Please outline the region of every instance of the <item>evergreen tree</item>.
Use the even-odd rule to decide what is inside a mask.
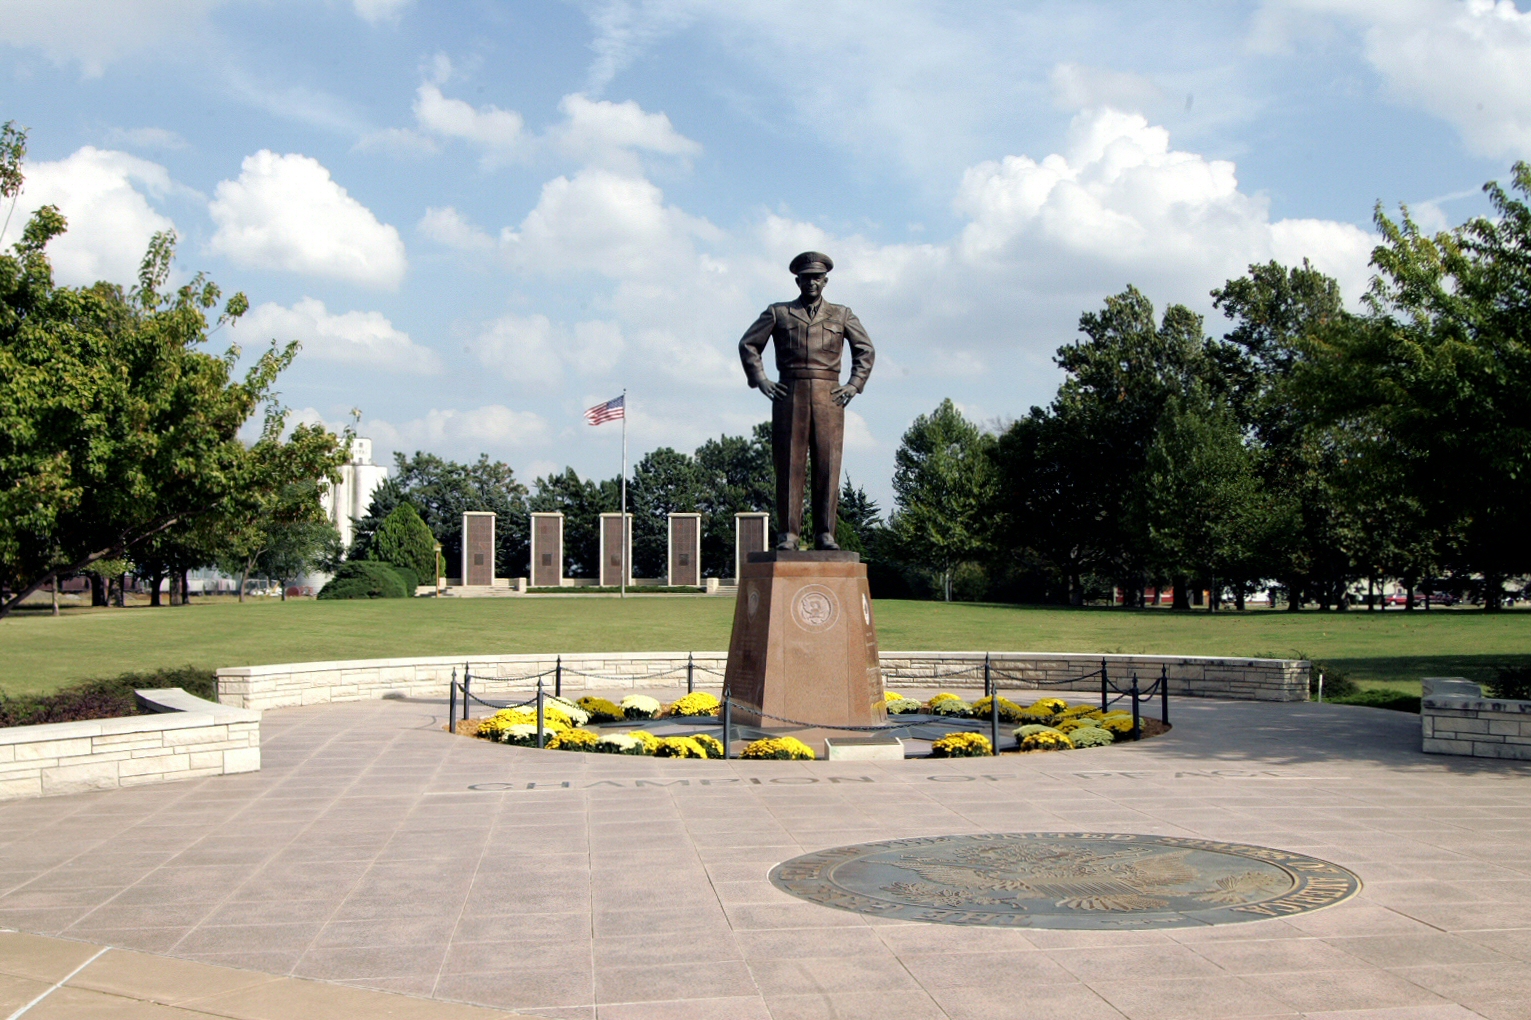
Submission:
[[[435,538],[411,503],[406,501],[399,504],[387,517],[376,531],[368,548],[366,558],[408,568],[414,572],[422,584],[434,584],[437,566]]]

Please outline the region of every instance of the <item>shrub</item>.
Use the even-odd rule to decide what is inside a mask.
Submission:
[[[1071,705],[1058,714],[1064,718],[1075,718],[1101,715],[1100,710],[1092,703],[1080,703]]]
[[[1125,716],[1109,715],[1099,721],[1100,728],[1110,732],[1117,741],[1129,739],[1132,733],[1133,727],[1130,715]]]
[[[354,599],[399,598],[412,596],[417,582],[414,573],[406,568],[402,569],[390,564],[371,560],[349,560],[340,565],[334,576],[320,591],[317,599]]]
[[[499,729],[496,736],[488,737],[503,743],[518,746],[537,748],[537,729],[535,725],[529,724],[513,724]],[[545,728],[544,735],[547,740],[551,740],[555,734]],[[487,735],[481,726],[478,735],[482,737]]]
[[[1373,707],[1419,714],[1422,700],[1420,696],[1406,694],[1392,689],[1358,689],[1355,693],[1348,695],[1341,699],[1336,699],[1335,703],[1368,707]],[[1326,701],[1328,699],[1326,683]]]
[[[1531,664],[1518,666],[1501,666],[1496,669],[1496,678],[1485,685],[1486,693],[1493,698],[1513,700],[1531,700]]]
[[[926,703],[926,707],[930,708],[939,702],[947,700],[956,700],[961,701],[960,697],[949,692],[940,692],[929,699]]]
[[[692,734],[691,739],[701,746],[709,759],[722,759],[724,755],[724,749],[721,741],[707,734]]]
[[[1032,703],[1028,708],[1038,712],[1045,712],[1051,715],[1055,715],[1064,712],[1069,706],[1065,699],[1054,697],[1043,697]]]
[[[1054,713],[1029,707],[1020,710],[1018,714],[1018,721],[1025,723],[1036,723],[1050,725],[1057,717]]]
[[[679,717],[694,717],[718,715],[720,704],[718,698],[708,692],[696,691],[681,698],[670,705],[667,711],[669,715]]]
[[[1013,732],[1013,736],[1018,740],[1022,740],[1027,737],[1040,732],[1052,731],[1057,732],[1056,728],[1046,725],[1031,723],[1033,724],[1026,724],[1016,728]]]
[[[1318,693],[1318,678],[1322,672],[1324,679],[1324,700],[1329,701],[1339,701],[1347,699],[1360,691],[1359,687],[1350,678],[1347,672],[1339,669],[1330,664],[1318,661],[1310,660],[1309,687],[1309,698],[1316,698]]]
[[[597,723],[622,721],[625,717],[624,710],[618,705],[606,699],[587,696],[579,699],[576,705],[588,714],[589,720]]]
[[[690,737],[666,737],[659,739],[657,745],[652,753],[655,757],[676,758],[708,758],[707,752],[697,741]]]
[[[1002,696],[999,699],[999,716],[1001,721],[1008,723],[1017,723],[1021,721],[1022,707]],[[977,719],[990,719],[992,697],[985,697],[973,703],[970,710],[971,717]]]
[[[1084,726],[1068,732],[1068,737],[1076,748],[1096,747],[1108,745],[1114,742],[1114,736],[1107,731],[1096,726]]]
[[[1061,718],[1054,728],[1063,733],[1068,734],[1079,728],[1099,728],[1094,726],[1094,721],[1074,717],[1072,718]]]
[[[435,584],[437,559],[433,534],[410,503],[402,502],[379,525],[368,546],[366,558],[412,571],[418,583]]]
[[[637,755],[642,755],[646,753],[644,745],[642,741],[629,735],[623,734],[603,734],[593,750],[598,753]]]
[[[932,699],[927,707],[930,714],[952,717],[965,717],[970,713],[972,706],[958,697]]]
[[[755,741],[746,746],[740,757],[745,759],[813,760],[817,757],[812,749],[796,738],[787,736],[766,738]]]
[[[1025,751],[1050,751],[1071,749],[1075,746],[1067,735],[1056,730],[1045,730],[1025,737],[1021,742],[1021,749]]]
[[[216,676],[213,671],[188,666],[145,673],[127,673],[111,678],[84,680],[47,695],[26,695],[11,699],[0,693],[0,727],[5,727],[139,715],[134,690],[179,687],[196,696],[217,701]]]
[[[560,711],[575,726],[584,726],[590,721],[590,715],[574,701],[570,699],[558,696],[546,696],[544,700],[545,715],[547,710]]]
[[[622,699],[620,706],[626,719],[631,720],[645,720],[657,717],[662,707],[659,701],[651,697],[643,695],[628,695]]]
[[[896,701],[901,700],[903,696],[891,690],[885,690],[885,701],[890,703]]]
[[[647,755],[654,754],[660,743],[660,739],[650,732],[639,730],[629,731],[628,736],[640,742],[643,748],[643,753]]]
[[[477,735],[492,740],[503,740],[503,733],[510,728],[520,726],[530,726],[535,733],[536,725],[536,714],[534,706],[500,710],[487,720],[482,721]],[[559,708],[549,704],[544,705],[544,731],[550,735],[571,728],[572,720]]]
[[[561,732],[548,742],[546,748],[553,750],[583,751],[587,752],[595,750],[600,740],[600,734],[585,729],[568,729]]]
[[[969,732],[952,733],[940,738],[932,743],[932,756],[940,758],[990,756],[993,752],[993,747],[989,739],[981,734]]]
[[[918,713],[924,711],[924,705],[918,701],[902,697],[896,697],[886,702],[886,710],[889,715],[896,715]]]

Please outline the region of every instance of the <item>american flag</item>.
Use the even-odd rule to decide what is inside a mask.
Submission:
[[[623,395],[593,407],[583,413],[590,425],[595,426],[608,422],[625,418],[625,395]]]

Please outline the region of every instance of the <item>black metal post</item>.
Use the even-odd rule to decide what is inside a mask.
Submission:
[[[539,677],[536,695],[536,712],[537,746],[542,749],[545,745],[544,689],[542,681]]]
[[[1161,722],[1168,727],[1169,721],[1168,694],[1167,671],[1167,665],[1161,665],[1160,693],[1161,707]]]
[[[720,717],[722,732],[723,759],[726,761],[730,756],[731,705],[730,689],[726,685],[722,692],[720,711]]]
[[[561,654],[556,658],[555,673],[555,689],[554,693],[555,697],[561,697],[561,685],[562,677]]]
[[[997,686],[997,679],[991,680],[990,657],[986,652],[984,667],[985,675],[985,686],[990,689],[990,719],[992,754],[997,757],[999,753],[999,698]]]
[[[694,655],[688,652],[687,677],[687,686],[688,694],[694,693]]]
[[[1132,716],[1133,722],[1132,739],[1136,741],[1141,738],[1140,701],[1140,693],[1137,675],[1133,673],[1131,677],[1132,681],[1130,691],[1132,706]]]
[[[462,690],[463,690],[462,711],[462,719],[465,723],[469,717],[469,704],[470,678],[469,666],[465,662]]]
[[[1101,676],[1101,709],[1102,713],[1108,711],[1108,680],[1106,660],[1102,659]]]
[[[449,723],[449,732],[455,732],[456,706],[457,684],[457,672],[454,666],[452,674],[449,691],[449,713],[448,717]]]

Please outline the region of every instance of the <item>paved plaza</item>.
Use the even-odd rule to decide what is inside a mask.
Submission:
[[[526,750],[446,735],[443,705],[389,700],[266,711],[261,772],[0,805],[0,928],[82,942],[32,977],[17,973],[53,942],[0,935],[0,1017],[68,974],[63,964],[111,945],[120,972],[219,977],[235,987],[179,1007],[169,992],[88,1001],[90,967],[27,1017],[351,1016],[341,1006],[260,1013],[242,988],[345,994],[343,986],[403,994],[371,997],[366,1016],[448,1016],[446,1003],[467,1003],[541,1017],[778,1020],[1021,1017],[1344,1017],[1407,1020],[1531,1017],[1531,764],[1421,755],[1418,716],[1353,707],[1180,699],[1171,733],[1135,745],[986,759],[868,763],[702,762]],[[1354,871],[1364,888],[1346,903],[1289,918],[1160,931],[1017,930],[890,920],[808,903],[780,891],[766,876],[781,861],[830,847],[905,837],[991,832],[1123,832],[1229,841],[1310,855]]]

